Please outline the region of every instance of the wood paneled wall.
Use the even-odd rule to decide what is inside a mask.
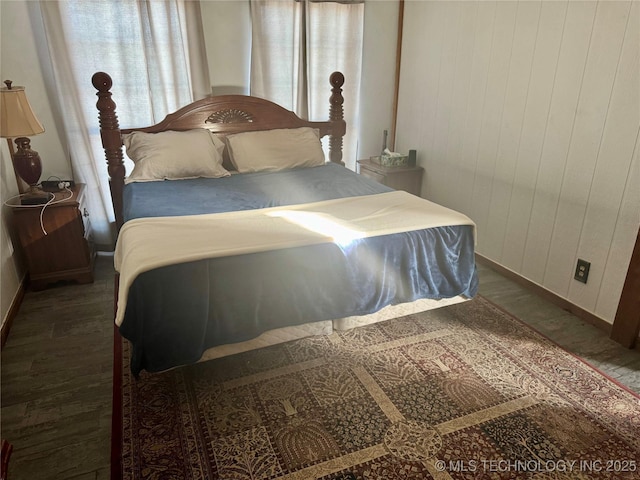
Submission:
[[[405,7],[396,150],[417,149],[419,162],[426,170],[422,196],[468,214],[477,224],[479,253],[612,323],[640,222],[640,2],[626,1],[480,1],[407,1]],[[587,285],[572,279],[578,257],[592,262]]]

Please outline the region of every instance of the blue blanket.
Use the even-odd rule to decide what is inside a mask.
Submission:
[[[197,361],[208,347],[251,339],[270,329],[310,322],[372,313],[388,305],[408,302],[421,298],[445,298],[459,295],[474,296],[478,290],[474,254],[474,234],[472,226],[448,226],[358,240],[346,245],[325,244],[172,265],[141,274],[131,285],[124,319],[119,332],[133,344],[131,370],[137,375],[142,369],[157,371]],[[200,179],[129,184],[124,188],[124,221],[134,218],[209,213],[287,205],[386,192],[390,189],[338,165],[330,164],[322,167],[296,169],[273,173],[251,173],[216,179]]]

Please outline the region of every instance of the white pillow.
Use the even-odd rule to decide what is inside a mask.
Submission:
[[[241,173],[264,171],[268,170],[273,171],[298,167],[310,167],[322,165],[326,162],[319,137],[319,130],[308,127],[290,129],[279,129],[232,134],[226,136],[230,159],[235,168]]]
[[[222,167],[222,155],[225,145],[218,137],[205,129],[195,129],[187,131],[168,131],[157,133],[135,132],[123,135],[123,142],[126,148],[127,156],[132,159],[135,165],[130,175],[125,179],[125,183],[195,178],[199,177],[214,178],[228,176],[229,172]]]

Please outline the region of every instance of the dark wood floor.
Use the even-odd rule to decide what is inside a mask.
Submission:
[[[15,445],[9,466],[9,480],[66,479],[83,480],[110,479],[110,430],[112,394],[113,272],[111,256],[99,256],[96,263],[95,283],[87,285],[68,284],[37,292],[27,292],[18,314],[15,318],[1,357],[2,363],[1,419],[2,437]]]
[[[113,281],[112,256],[99,256],[96,267],[96,282],[91,285],[64,285],[40,292],[27,292],[2,353],[1,435],[15,445],[10,465],[10,480],[102,480],[109,477],[112,361],[112,297]],[[481,294],[501,306],[620,382],[640,393],[640,352],[626,349],[611,341],[600,331],[528,291],[484,266],[479,266]]]

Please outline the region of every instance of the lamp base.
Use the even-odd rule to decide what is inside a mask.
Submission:
[[[38,189],[32,189],[32,190],[22,195],[20,199],[22,205],[43,205],[49,202],[52,198],[52,194],[43,191]]]

